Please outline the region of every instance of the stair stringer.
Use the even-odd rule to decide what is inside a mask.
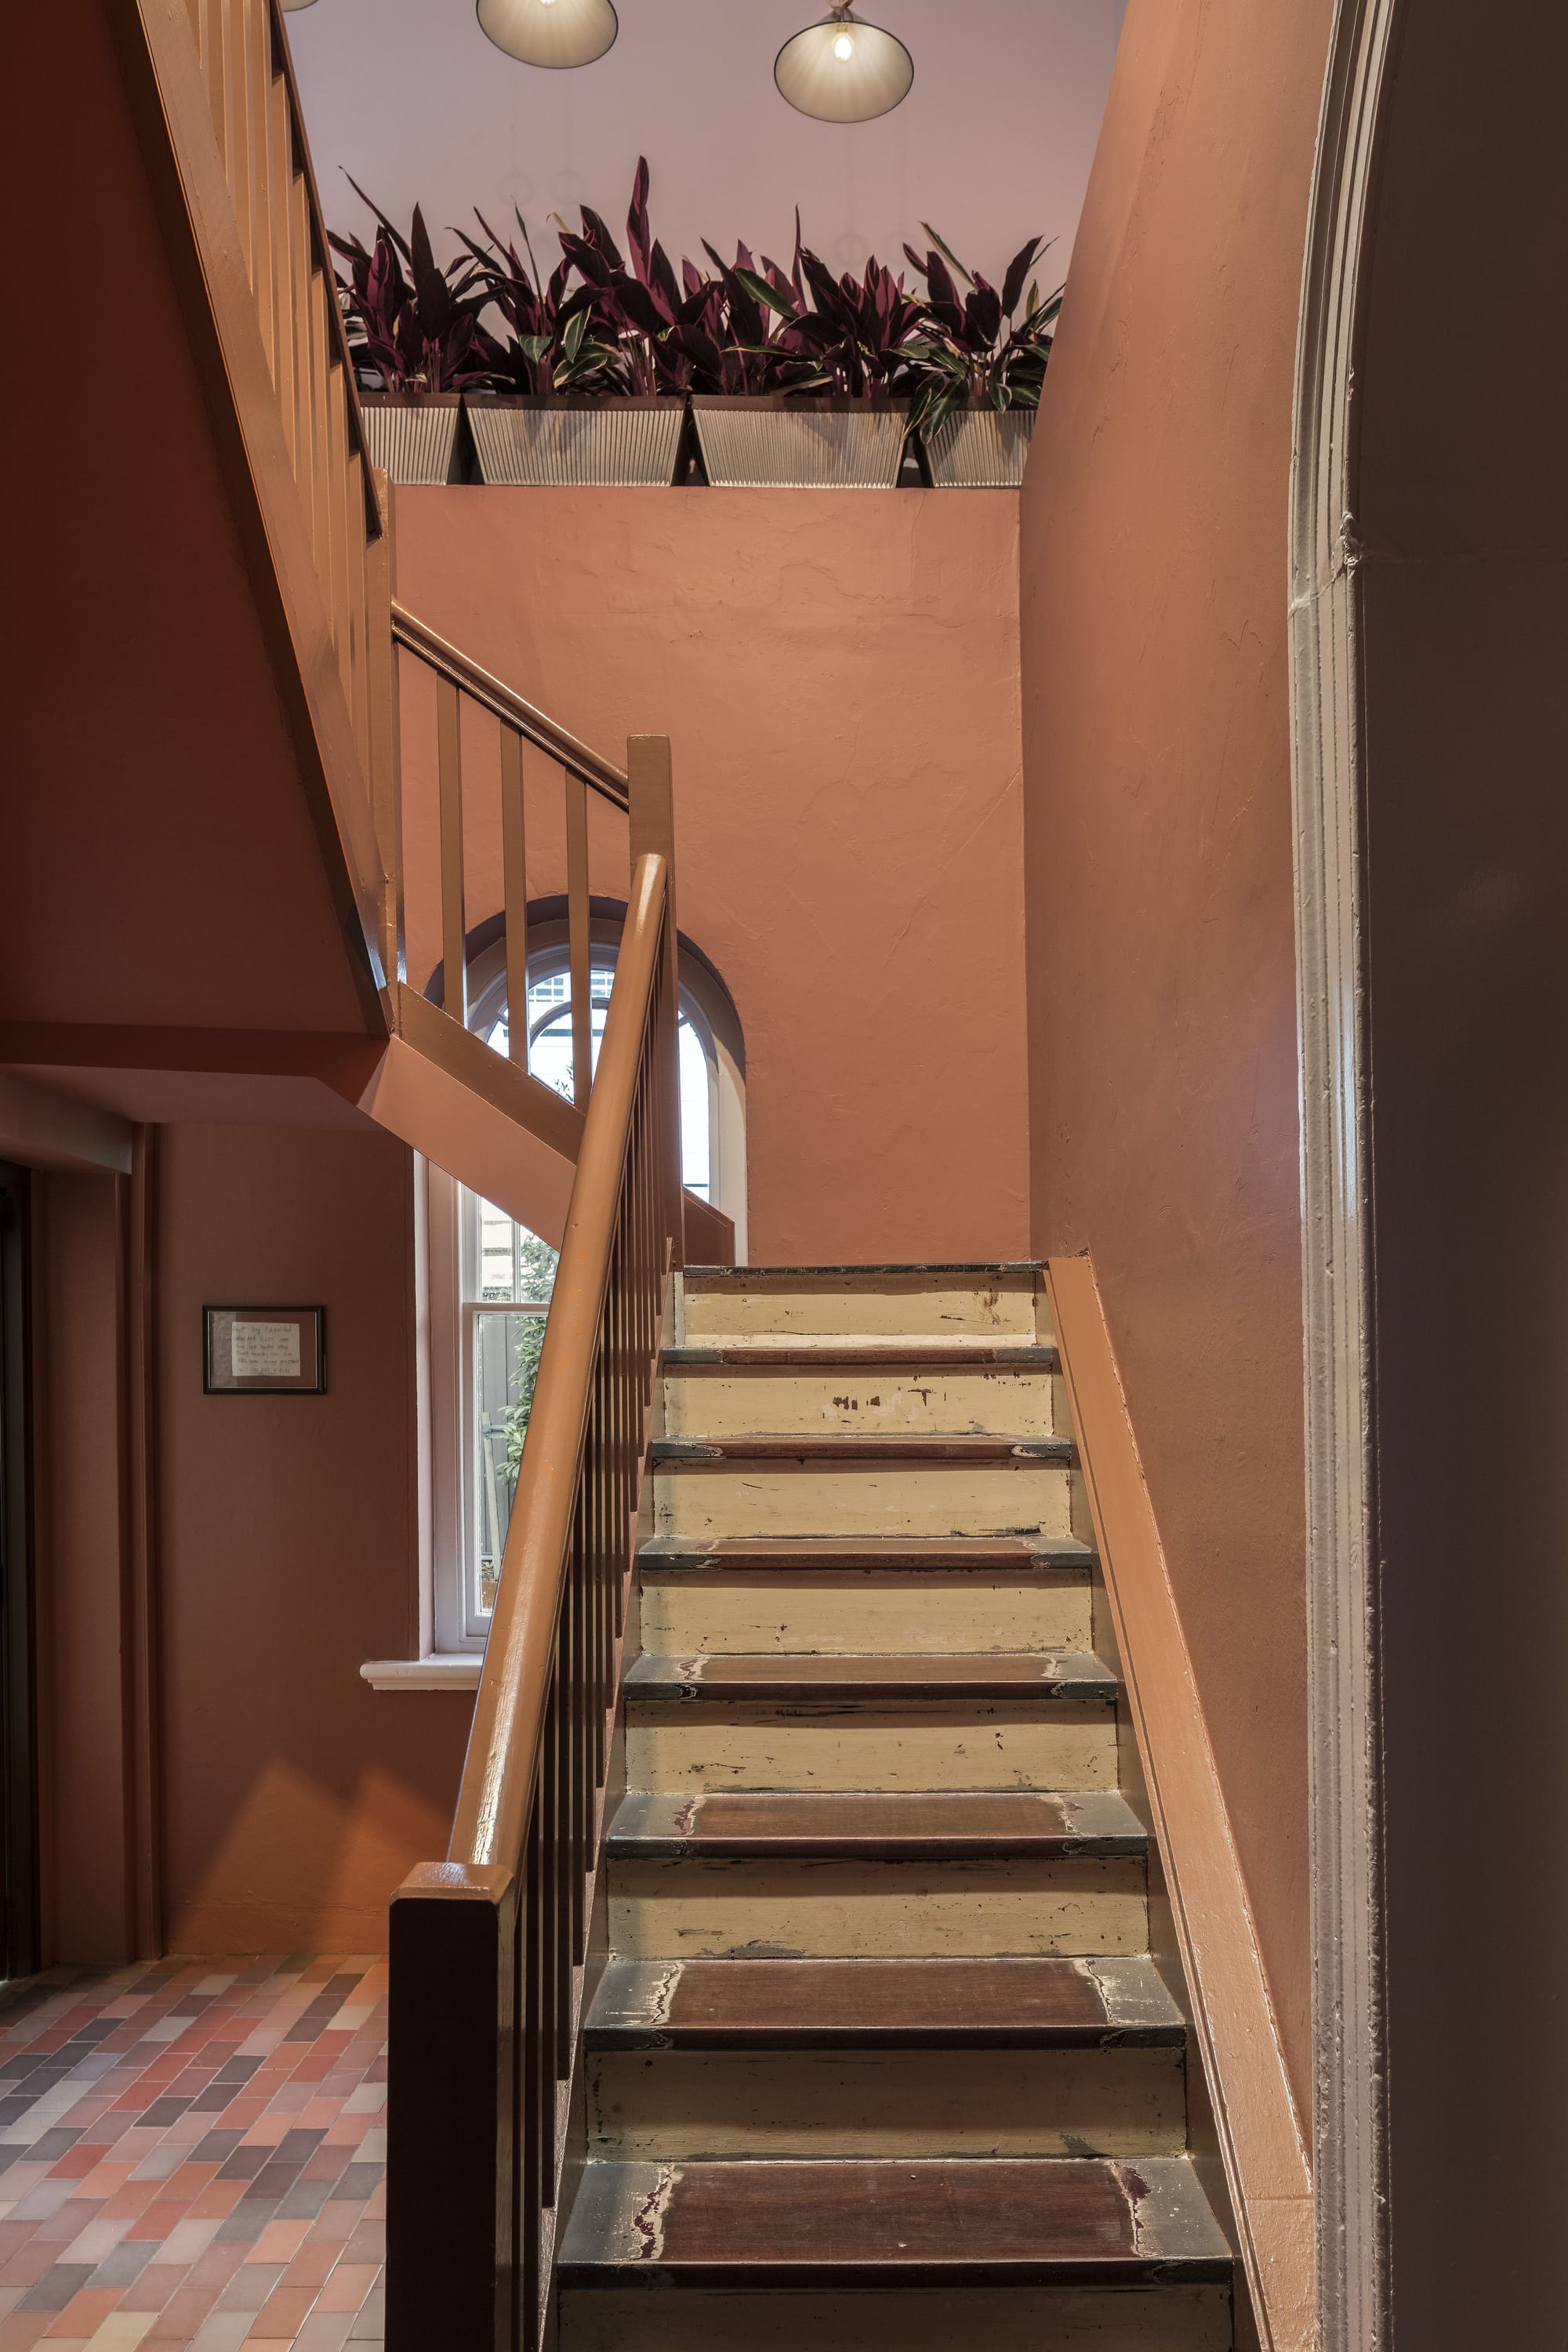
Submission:
[[[363,1087],[352,1080],[340,1088],[368,1117],[555,1247],[562,1243],[584,1122],[584,1115],[552,1089],[521,1070],[426,999],[401,986],[395,996],[396,1029]]]
[[[1119,1666],[1131,1752],[1123,1756],[1123,1783],[1146,1807],[1158,1860],[1151,1882],[1167,1913],[1174,1951],[1163,1955],[1171,1989],[1189,2014],[1224,2180],[1210,2180],[1234,2232],[1261,2352],[1309,2352],[1315,2340],[1312,2181],[1231,1824],[1091,1265],[1087,1256],[1047,1260],[1046,1280],[1097,1560],[1096,1638]]]

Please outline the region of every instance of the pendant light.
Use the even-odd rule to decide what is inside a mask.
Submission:
[[[555,70],[589,65],[606,53],[618,37],[618,18],[611,0],[478,0],[478,21],[487,37],[509,56],[531,65]]]
[[[805,28],[784,45],[775,59],[774,79],[782,96],[800,111],[819,120],[839,123],[869,121],[892,110],[905,98],[912,83],[914,68],[909,50],[893,34],[857,20],[847,0],[842,0],[822,22]]]

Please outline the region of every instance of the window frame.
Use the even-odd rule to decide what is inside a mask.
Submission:
[[[416,1155],[416,1311],[421,1330],[421,1655],[452,1659],[482,1657],[490,1619],[477,1609],[478,1433],[476,1430],[475,1334],[481,1313],[529,1311],[526,1302],[478,1300],[479,1197],[445,1171]],[[709,1198],[735,1222],[737,1260],[743,1263],[746,1223],[744,1061],[738,1020],[721,983],[693,956],[682,957],[679,1008],[704,1053],[709,1084]],[[469,1026],[485,1038],[506,1008],[504,943],[498,940],[470,961]],[[548,921],[529,927],[529,982],[567,968],[566,924]],[[621,945],[622,923],[595,914],[590,927],[590,968],[614,962]]]

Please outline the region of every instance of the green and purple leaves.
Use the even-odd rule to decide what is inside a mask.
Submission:
[[[910,363],[915,384],[910,423],[925,441],[960,407],[988,404],[998,410],[1037,407],[1063,292],[1060,287],[1042,301],[1037,285],[1030,285],[1023,319],[1014,323],[1032,267],[1045,248],[1038,237],[1031,238],[1010,261],[1000,292],[977,273],[971,273],[929,223],[921,223],[932,246],[923,258],[907,244],[906,255],[925,283],[927,295]]]
[[[925,291],[912,291],[872,256],[859,277],[835,274],[803,241],[798,210],[791,270],[738,244],[732,265],[704,239],[709,271],[684,258],[678,272],[651,227],[647,159],[638,158],[626,221],[629,263],[602,216],[584,205],[578,232],[556,223],[562,258],[547,278],[540,268],[521,212],[516,244],[475,214],[484,242],[459,233],[463,255],[444,268],[437,264],[419,207],[405,239],[375,205],[374,249],[334,235],[331,243],[350,266],[340,289],[356,353],[387,389],[437,393],[479,386],[539,397],[776,394],[910,400],[915,425],[926,439],[958,407],[988,403],[998,409],[1038,404],[1062,289],[1042,299],[1029,275],[1044,247],[1035,236],[1013,257],[999,289],[966,268],[929,223],[927,252],[903,248]],[[500,332],[481,320],[493,305]]]
[[[331,234],[331,247],[349,263],[349,277],[338,278],[340,299],[348,324],[351,343],[386,390],[447,394],[489,379],[489,360],[479,315],[489,299],[471,263],[458,260],[444,269],[436,263],[420,207],[415,205],[409,236],[405,238],[351,178],[350,184],[377,219],[374,247],[368,250],[359,239]]]

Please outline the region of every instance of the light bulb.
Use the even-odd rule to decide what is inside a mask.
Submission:
[[[822,121],[846,123],[873,120],[896,107],[908,93],[913,79],[913,63],[906,47],[894,35],[854,17],[848,0],[837,0],[827,16],[786,41],[774,60],[774,79],[782,96],[801,112]]]

